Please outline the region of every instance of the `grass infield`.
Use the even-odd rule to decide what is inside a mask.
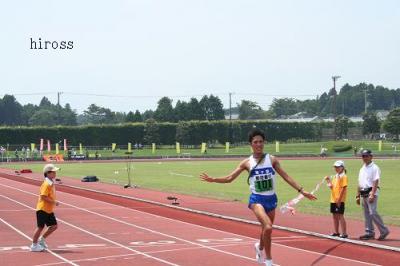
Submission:
[[[144,188],[226,200],[236,200],[246,203],[248,198],[249,190],[247,183],[247,173],[244,173],[232,183],[228,184],[207,183],[199,180],[199,173],[206,172],[214,177],[224,176],[234,169],[238,165],[240,158],[236,161],[169,161],[165,160],[144,162],[131,162],[131,170],[132,183]],[[382,177],[380,185],[379,212],[388,224],[400,225],[400,215],[397,204],[400,181],[398,174],[400,169],[399,159],[382,159],[376,158],[375,162],[382,169]],[[123,184],[127,183],[127,163],[122,161],[117,163],[62,163],[59,176],[66,176],[78,178],[88,175],[96,175],[103,182]],[[310,192],[325,175],[334,175],[334,170],[332,166],[335,159],[330,158],[321,160],[280,160],[283,167],[297,182]],[[360,206],[356,205],[355,200],[358,172],[362,164],[361,159],[349,159],[345,161],[349,182],[345,216],[362,220],[362,211]],[[329,190],[324,184],[316,193],[318,200],[313,202],[303,199],[297,206],[298,211],[306,213],[322,215],[329,215]],[[280,205],[297,196],[297,192],[284,182],[282,178],[278,176],[277,191]],[[36,172],[41,172],[43,164],[20,164],[1,164],[0,167],[18,169],[29,168]]]

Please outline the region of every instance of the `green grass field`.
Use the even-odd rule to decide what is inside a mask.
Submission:
[[[201,182],[199,178],[199,173],[206,172],[213,176],[223,176],[235,168],[239,161],[189,161],[173,162],[164,160],[157,162],[132,162],[132,182],[140,187],[164,191],[228,200],[238,200],[242,202],[247,202],[249,191],[247,183],[247,174],[243,174],[231,184],[221,184]],[[374,160],[382,169],[381,192],[379,199],[379,211],[387,223],[400,225],[400,213],[397,204],[400,181],[398,175],[400,168],[399,159]],[[87,175],[97,175],[102,182],[125,184],[127,180],[127,163],[121,162],[119,163],[84,163],[62,164],[59,175],[80,178]],[[286,171],[300,183],[306,190],[311,191],[320,180],[326,175],[334,174],[332,166],[334,159],[329,158],[322,160],[281,160],[282,165]],[[346,207],[346,216],[351,218],[362,219],[362,213],[361,208],[355,204],[355,194],[359,169],[361,165],[361,160],[345,160],[349,181],[348,193]],[[324,184],[317,193],[318,200],[314,202],[304,200],[299,203],[297,209],[302,212],[323,215],[329,215],[329,190]],[[279,200],[279,206],[297,195],[296,191],[290,187],[279,176],[277,189]],[[36,172],[40,172],[43,166],[42,164],[23,164],[1,164],[1,166],[15,169],[30,168]]]
[[[398,143],[383,141],[381,151],[379,151],[378,141],[364,140],[359,141],[346,141],[308,142],[302,142],[294,143],[288,142],[284,143],[280,143],[280,152],[277,154],[275,143],[268,143],[265,147],[265,151],[271,153],[281,156],[294,155],[313,155],[318,156],[322,146],[328,149],[328,156],[350,157],[354,155],[353,150],[335,153],[332,148],[336,144],[346,144],[354,146],[360,149],[361,147],[370,149],[377,155],[391,155],[395,154],[400,155],[400,143]],[[213,148],[207,148],[207,154],[202,154],[199,146],[188,148],[182,145],[181,152],[181,156],[185,154],[186,158],[190,153],[190,156],[212,156],[235,155],[246,155],[250,153],[250,147],[246,143],[246,145],[231,147],[229,153],[226,153],[225,146],[221,145],[214,146]],[[117,145],[117,148],[114,153],[111,150],[111,145],[104,147],[83,147],[82,153],[86,155],[88,153],[91,158],[95,157],[96,150],[101,157],[120,157],[127,156],[127,144],[124,145]],[[176,152],[175,146],[171,145],[157,146],[155,153],[147,146],[143,149],[132,149],[133,154],[128,155],[132,157],[179,156]],[[2,157],[8,157],[15,158],[15,151],[11,149]],[[66,152],[60,151],[65,157],[67,156]],[[79,148],[75,147],[77,153],[80,153]],[[54,149],[51,154],[55,154]],[[36,155],[35,159],[38,159],[38,155]],[[19,156],[22,157],[21,151]],[[46,150],[44,154],[48,154]]]

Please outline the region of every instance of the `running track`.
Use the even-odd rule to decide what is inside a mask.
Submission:
[[[258,228],[250,225],[240,234],[229,232],[231,228],[237,226],[231,221],[223,221],[227,230],[218,230],[149,213],[71,194],[58,191],[58,199],[62,202],[56,211],[59,222],[59,228],[49,239],[50,250],[42,253],[30,253],[28,249],[35,224],[35,214],[33,209],[36,205],[38,186],[0,178],[0,265],[151,265],[255,265],[253,246]],[[275,230],[273,236],[273,252],[275,265],[395,265],[400,259],[400,255],[395,252],[377,250],[372,248],[355,246],[344,243]],[[346,246],[347,253],[359,253],[353,258],[343,258],[335,254],[333,250],[339,250]],[[315,245],[319,251],[302,250],[302,245]],[[362,258],[367,253],[373,256]]]

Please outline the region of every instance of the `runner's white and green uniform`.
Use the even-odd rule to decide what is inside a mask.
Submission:
[[[249,158],[250,168],[249,181],[251,194],[249,200],[249,209],[251,206],[251,204],[258,203],[262,205],[267,212],[274,210],[277,206],[277,197],[275,192],[276,182],[276,172],[272,165],[271,160],[269,154],[266,154],[263,161],[257,165],[257,161],[252,154]]]

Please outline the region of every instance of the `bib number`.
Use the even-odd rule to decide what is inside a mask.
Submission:
[[[268,179],[264,180],[259,180],[255,181],[255,188],[256,192],[264,192],[269,191],[273,189],[273,186],[272,179]]]

